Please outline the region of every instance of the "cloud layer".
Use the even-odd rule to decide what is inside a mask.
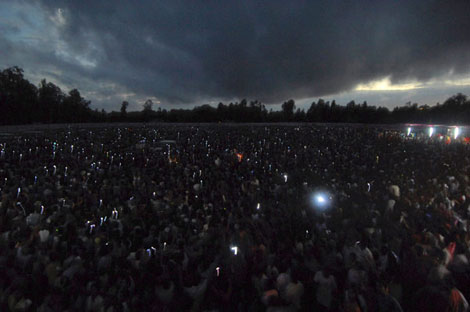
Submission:
[[[247,98],[260,100],[267,103],[278,103],[289,98],[298,99],[329,95],[352,90],[358,85],[388,77],[392,84],[410,80],[424,82],[443,76],[458,76],[470,73],[470,1],[275,1],[266,2],[254,1],[66,1],[44,0],[34,4],[37,14],[23,13],[27,3],[10,5],[10,10],[15,8],[17,16],[30,24],[0,24],[1,30],[9,30],[0,37],[0,48],[25,57],[29,63],[49,65],[49,73],[65,85],[82,84],[81,89],[100,100],[106,101],[122,95],[154,97],[165,103],[178,104]],[[41,43],[17,39],[32,34],[40,37]]]

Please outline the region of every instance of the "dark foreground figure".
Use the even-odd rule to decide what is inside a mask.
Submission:
[[[50,132],[1,137],[0,166],[0,311],[10,311],[382,311],[467,311],[470,296],[469,243],[468,223],[470,198],[470,147],[457,141],[447,145],[436,139],[408,139],[399,134],[372,129],[335,127],[223,126],[167,126],[154,128],[66,129]]]

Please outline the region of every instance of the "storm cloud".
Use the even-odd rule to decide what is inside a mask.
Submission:
[[[425,82],[445,75],[449,77],[465,75],[470,72],[470,1],[181,1],[58,1],[44,0],[35,4],[48,18],[49,27],[54,27],[55,41],[36,46],[15,43],[14,36],[0,38],[0,46],[23,51],[34,50],[34,62],[44,62],[60,69],[55,77],[68,85],[82,81],[82,89],[103,98],[118,93],[152,96],[165,103],[178,104],[246,98],[260,100],[266,103],[278,103],[289,98],[299,99],[336,94],[354,89],[357,85],[386,77],[393,83],[411,80]],[[21,31],[10,25],[9,34]],[[112,88],[98,88],[104,84]]]

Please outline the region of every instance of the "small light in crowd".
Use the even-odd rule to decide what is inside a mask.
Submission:
[[[319,212],[322,212],[330,207],[331,203],[331,197],[328,193],[322,192],[317,192],[313,194],[312,193],[311,202],[311,203],[315,210]]]
[[[219,277],[220,273],[220,267],[216,267],[217,277]]]
[[[326,202],[326,201],[323,195],[317,195],[315,199],[316,199],[317,203],[322,204]]]
[[[407,132],[407,136],[410,136],[412,129],[411,127],[408,127]]]
[[[429,137],[433,137],[432,136],[434,132],[434,128],[432,127],[430,127],[429,130]]]
[[[44,214],[44,207],[45,206],[41,205],[41,212],[40,213],[41,215]]]
[[[457,126],[454,130],[454,139],[457,139],[458,135],[459,137],[460,132],[460,128],[458,127]]]
[[[232,247],[231,248],[232,252],[233,250],[234,255],[237,255],[238,251],[238,247],[236,246]]]
[[[284,174],[284,179],[286,184],[287,182],[288,177],[287,174]]]
[[[26,212],[25,209],[21,203],[22,202],[17,202],[17,206],[21,207],[25,216],[26,216]]]
[[[163,245],[163,250],[166,250],[166,246],[167,244],[165,241]]]
[[[17,198],[18,198],[21,192],[21,188],[19,187],[18,186],[17,194]]]
[[[257,203],[257,205],[256,209],[259,210],[260,208],[260,203]]]

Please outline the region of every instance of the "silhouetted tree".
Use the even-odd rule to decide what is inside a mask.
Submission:
[[[143,108],[142,114],[144,122],[145,121],[150,121],[152,117],[153,113],[153,108],[152,110],[153,105],[153,101],[150,99],[149,99],[144,103]]]
[[[306,115],[304,111],[299,108],[298,108],[295,113],[294,118],[295,121],[298,122],[302,122],[306,121]]]
[[[129,105],[130,104],[126,101],[123,101],[121,105],[120,114],[121,112],[121,118],[124,119],[126,118],[127,114],[127,108]]]
[[[43,79],[39,84],[38,93],[38,98],[40,110],[40,113],[42,117],[41,121],[48,123],[54,123],[59,121],[60,109],[65,96],[59,87],[54,84]]]
[[[1,106],[0,120],[2,124],[27,123],[32,122],[36,116],[38,108],[37,97],[37,91],[36,87],[24,78],[22,69],[16,66],[3,70],[0,74],[0,108]]]
[[[294,112],[295,106],[295,101],[291,99],[282,104],[282,111],[284,116],[284,120],[287,121],[292,121],[293,119]]]
[[[144,103],[143,108],[143,110],[144,112],[148,112],[152,111],[153,103],[154,102],[150,99],[149,99]]]
[[[80,92],[76,89],[74,89],[69,92],[68,96],[65,97],[63,101],[63,105],[59,105],[59,117],[61,117],[72,114],[74,115],[71,118],[73,122],[86,122],[90,120],[91,114],[91,109],[89,108],[90,102],[81,97]],[[60,119],[64,119],[66,118],[58,118]],[[68,121],[68,118],[65,120]]]

